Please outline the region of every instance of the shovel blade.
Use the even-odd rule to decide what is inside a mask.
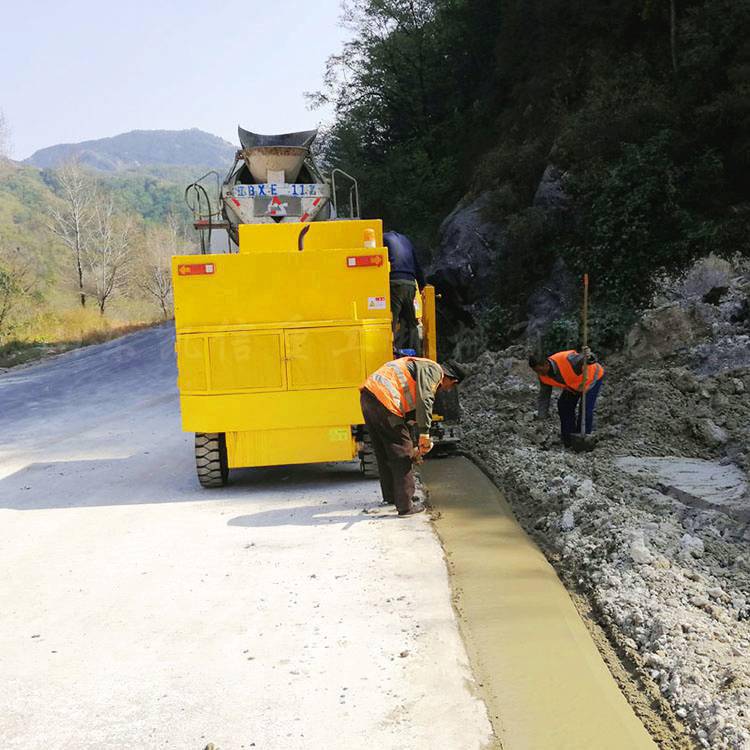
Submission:
[[[595,439],[592,435],[582,434],[574,434],[570,436],[570,446],[576,453],[593,451],[596,443]]]

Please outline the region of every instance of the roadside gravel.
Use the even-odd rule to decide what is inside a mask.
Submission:
[[[667,720],[685,724],[698,747],[745,750],[750,748],[750,501],[747,484],[750,431],[750,367],[740,361],[727,368],[705,368],[705,352],[713,347],[738,348],[746,335],[742,327],[722,327],[714,339],[707,339],[689,350],[634,368],[626,358],[611,359],[597,414],[599,443],[593,454],[573,454],[560,446],[556,415],[543,423],[534,418],[537,383],[526,364],[524,347],[485,353],[473,364],[473,374],[461,389],[467,449],[487,467],[505,493],[522,525],[535,537],[568,584],[585,593],[610,637],[637,665],[642,678],[653,683],[674,712]],[[685,459],[699,460],[700,477],[687,479]]]

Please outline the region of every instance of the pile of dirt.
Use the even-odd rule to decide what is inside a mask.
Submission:
[[[525,362],[525,346],[485,353],[473,364],[473,374],[462,387],[466,446],[496,478],[525,528],[537,539],[566,581],[586,593],[612,639],[638,664],[644,679],[653,681],[701,747],[750,749],[750,498],[746,475],[750,468],[750,323],[742,313],[750,286],[748,274],[736,276],[707,302],[687,296],[670,304],[669,318],[675,320],[674,304],[704,332],[691,338],[690,347],[671,343],[659,353],[647,339],[660,310],[650,311],[640,332],[632,337],[649,354],[642,359],[628,353],[610,359],[597,413],[599,444],[592,454],[575,454],[561,448],[556,414],[543,422],[535,418],[537,381]]]

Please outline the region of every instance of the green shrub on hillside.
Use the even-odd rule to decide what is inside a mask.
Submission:
[[[570,268],[595,275],[601,288],[613,299],[635,307],[650,300],[661,275],[674,273],[688,266],[695,258],[713,251],[718,254],[732,253],[737,248],[720,246],[723,217],[710,214],[712,198],[721,187],[723,166],[720,156],[712,150],[684,155],[679,153],[679,136],[671,130],[663,130],[642,144],[623,144],[619,158],[588,171],[583,171],[568,181],[568,187],[577,208],[577,219],[572,242],[564,253]]]
[[[493,313],[478,318],[481,326],[494,317],[495,338],[506,340],[526,316],[525,301],[560,253],[574,272],[588,271],[596,279],[602,346],[616,345],[634,312],[648,302],[664,275],[677,273],[701,254],[749,253],[750,216],[750,0],[679,0],[673,25],[668,4],[647,0],[614,0],[604,3],[572,3],[564,0],[358,0],[347,19],[355,34],[341,55],[331,58],[327,88],[320,98],[336,106],[337,118],[325,154],[361,179],[365,213],[434,244],[440,222],[463,195],[492,191],[486,218],[501,223],[508,236],[499,241]],[[571,201],[568,220],[545,226],[529,209],[537,185],[548,163],[564,169]]]

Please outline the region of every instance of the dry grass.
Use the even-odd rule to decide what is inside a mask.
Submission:
[[[31,318],[14,337],[0,344],[0,368],[7,368],[34,361],[81,347],[105,342],[156,324],[161,321],[150,320],[130,321],[115,320],[100,316],[96,311],[79,309],[56,313],[42,312]]]

